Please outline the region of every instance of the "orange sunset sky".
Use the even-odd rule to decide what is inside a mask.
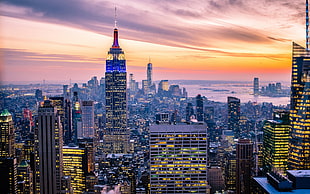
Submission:
[[[125,52],[127,63],[127,73],[133,73],[136,80],[146,79],[146,67],[150,57],[153,64],[153,74],[154,80],[166,79],[171,80],[181,79],[196,80],[246,80],[251,81],[255,77],[268,81],[289,81],[291,74],[291,50],[292,40],[305,46],[305,0],[168,0],[22,0],[2,0],[0,4],[1,72],[0,80],[5,83],[17,81],[68,81],[68,80],[85,82],[93,76],[102,77],[105,72],[105,58],[112,43],[112,37],[114,25],[114,8],[117,7],[117,25],[119,30],[120,46]]]

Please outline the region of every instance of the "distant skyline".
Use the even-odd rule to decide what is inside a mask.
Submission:
[[[167,79],[172,80],[182,79],[195,80],[234,80],[251,81],[254,77],[258,77],[262,80],[279,81],[289,81],[291,76],[291,63],[292,41],[305,46],[305,0],[250,0],[202,0],[173,0],[169,1],[161,0],[130,0],[126,1],[116,0],[22,0],[2,0],[0,4],[0,47],[1,51],[0,81],[6,82],[19,81],[42,81],[89,80],[92,76],[103,77],[105,72],[105,59],[108,51],[112,44],[112,37],[114,25],[114,10],[117,6],[117,23],[119,31],[120,45],[124,50],[127,61],[127,73],[134,73],[134,78],[139,81],[146,78],[146,67],[150,57],[153,64],[153,80]]]

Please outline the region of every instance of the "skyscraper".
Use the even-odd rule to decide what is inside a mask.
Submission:
[[[236,190],[236,153],[234,152],[230,152],[232,153],[227,153],[225,156],[225,182],[226,190],[228,191],[235,192]]]
[[[14,129],[14,125],[12,117],[12,115],[5,109],[0,115],[0,157],[4,157],[8,158],[10,157],[14,157],[14,151],[15,153],[14,146],[15,138]]]
[[[16,158],[8,157],[0,157],[0,170],[1,174],[0,179],[1,184],[0,185],[0,189],[1,193],[4,193],[8,194],[15,193],[17,192],[17,162]]]
[[[186,121],[189,122],[192,118],[190,117],[194,117],[194,111],[192,103],[187,103],[186,110]]]
[[[197,121],[204,121],[204,114],[203,109],[204,111],[203,106],[203,99],[199,93],[196,97],[196,109],[197,117]]]
[[[291,101],[290,120],[292,129],[291,130],[291,134],[289,146],[289,157],[288,161],[289,169],[295,170],[310,169],[310,137],[309,133],[310,117],[309,105],[310,101],[310,76],[309,72],[310,68],[310,56],[308,51],[300,45],[293,43],[292,73],[291,88]]]
[[[236,147],[236,193],[239,194],[246,194],[250,193],[251,185],[251,171],[253,167],[253,143],[248,139],[239,139],[237,144]]]
[[[142,88],[144,95],[147,95],[149,91],[148,80],[142,80]]]
[[[36,174],[36,180],[35,184],[36,192],[37,193],[51,194],[60,193],[61,189],[62,166],[62,148],[63,144],[62,133],[62,126],[56,109],[53,105],[51,101],[46,100],[38,110],[38,126],[36,130],[36,167],[35,166]]]
[[[74,146],[68,145],[70,146],[64,146],[63,149],[63,172],[64,176],[70,176],[71,178],[71,184],[74,193],[82,193],[85,191],[86,183],[86,175],[85,171],[87,162],[86,164],[85,159],[86,161],[85,150],[82,148],[77,147],[79,146]]]
[[[54,106],[55,106],[57,110],[57,114],[60,116],[60,120],[63,128],[63,135],[64,143],[67,144],[71,142],[72,132],[72,112],[71,103],[69,99],[65,99],[64,97],[50,97],[49,99],[52,101],[53,105]]]
[[[234,133],[235,138],[239,137],[240,133],[239,121],[240,119],[240,99],[239,99],[235,97],[228,97],[228,130],[232,130]]]
[[[87,137],[95,137],[95,132],[94,109],[94,102],[92,101],[82,101],[81,112],[82,110],[82,131],[78,132],[78,138]]]
[[[68,87],[68,85],[63,85],[63,95],[64,99],[70,99],[70,91]]]
[[[256,78],[255,76],[253,86],[253,91],[254,95],[259,95],[259,78]]]
[[[72,138],[71,136],[73,143],[75,143],[76,145],[78,137],[78,133],[82,131],[82,115],[81,106],[80,102],[78,98],[78,93],[76,92],[75,91],[73,96],[72,115]]]
[[[158,93],[162,95],[166,92],[168,91],[169,87],[169,85],[168,80],[161,80],[158,85]]]
[[[288,147],[289,139],[290,124],[289,119],[289,112],[285,111],[276,111],[274,114],[274,119],[265,121],[263,128],[263,166],[265,173],[269,172],[274,169],[275,170],[285,172],[287,169]]]
[[[113,44],[108,53],[106,60],[105,87],[106,85],[106,126],[104,139],[106,147],[106,152],[111,153],[127,153],[129,149],[128,143],[129,139],[129,132],[127,128],[127,96],[126,92],[127,88],[127,81],[126,62],[124,52],[120,47],[118,41],[118,30],[115,25],[114,34],[114,39]]]
[[[291,131],[291,135],[289,145],[289,154],[288,163],[289,169],[296,170],[310,169],[310,135],[309,131],[310,119],[310,113],[309,109],[310,99],[310,76],[309,72],[310,68],[309,38],[309,19],[308,0],[306,0],[306,48],[303,47],[293,42],[292,70],[291,87],[291,108],[290,113]]]
[[[175,125],[163,124],[161,125],[151,125],[150,130],[150,193],[187,193],[191,192],[196,193],[207,193],[208,188],[207,175],[207,125]]]
[[[147,80],[148,88],[151,88],[152,84],[152,64],[150,61],[147,65]]]
[[[28,164],[26,160],[22,160],[20,164],[18,165],[17,170],[18,189],[18,191],[17,193],[23,193],[32,194],[33,192],[33,173],[31,169],[29,164]]]
[[[150,94],[154,95],[156,92],[156,87],[154,83],[153,82],[152,70],[153,70],[152,64],[149,60],[149,63],[147,65],[147,84],[148,94]]]
[[[0,191],[3,193],[16,193],[17,189],[17,179],[16,181],[17,167],[16,158],[14,158],[15,153],[14,144],[15,140],[14,127],[12,116],[6,109],[1,112],[0,117],[0,170],[1,174],[0,179]]]
[[[136,82],[133,77],[133,74],[130,74],[129,83],[130,81],[129,86],[129,88],[131,92],[136,92],[137,88],[137,86]]]

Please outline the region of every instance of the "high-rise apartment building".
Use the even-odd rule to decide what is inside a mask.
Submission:
[[[239,194],[244,194],[251,193],[251,172],[254,165],[253,164],[253,143],[248,139],[239,139],[237,144],[236,145],[236,193]]]
[[[293,44],[292,74],[291,87],[291,105],[290,115],[291,129],[291,135],[289,145],[289,157],[288,161],[289,169],[296,170],[310,169],[310,136],[309,132],[310,118],[310,113],[309,109],[310,97],[310,58],[309,51],[294,42]]]
[[[62,166],[62,148],[63,144],[62,133],[62,127],[58,113],[56,107],[54,107],[51,101],[47,100],[38,108],[38,125],[36,130],[35,139],[36,148],[35,152],[36,156],[35,162],[36,164],[35,168],[36,172],[35,183],[35,187],[36,193],[53,194],[60,193],[61,189]]]
[[[240,127],[239,123],[240,119],[240,99],[239,99],[235,97],[228,97],[228,130],[232,130],[234,133],[235,138],[238,138],[240,135]]]
[[[204,114],[203,103],[203,99],[201,95],[199,93],[196,97],[196,109],[197,117],[197,121],[204,121]]]
[[[106,60],[105,87],[106,85],[106,125],[104,141],[105,141],[106,152],[111,153],[127,153],[129,150],[129,131],[127,128],[127,81],[126,62],[124,52],[120,47],[118,41],[118,30],[115,26],[114,33],[114,39],[113,44],[108,53]]]
[[[150,127],[150,193],[208,193],[207,170],[207,125],[188,125],[182,124],[178,125],[161,124],[163,125],[154,125]]]
[[[289,111],[279,111],[281,110],[274,112],[274,119],[265,121],[263,128],[263,164],[264,172],[266,173],[272,170],[281,171],[284,173],[287,169],[288,152],[289,138],[290,125],[289,118]]]

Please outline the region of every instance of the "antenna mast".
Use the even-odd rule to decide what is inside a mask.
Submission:
[[[309,51],[309,14],[308,11],[309,13],[308,5],[309,7],[308,3],[308,0],[306,0],[306,51]]]
[[[117,28],[117,9],[115,5],[115,19],[114,17],[115,21],[115,28]]]

